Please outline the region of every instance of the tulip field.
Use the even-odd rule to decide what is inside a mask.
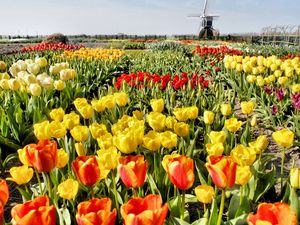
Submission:
[[[300,57],[294,48],[225,43],[215,45],[194,42],[180,43],[151,42],[146,50],[127,50],[111,48],[89,48],[82,45],[46,44],[30,45],[13,54],[0,55],[0,224],[25,225],[112,225],[116,224],[133,225],[222,225],[297,225],[300,218],[300,203],[299,199],[300,175],[299,147],[300,129]]]

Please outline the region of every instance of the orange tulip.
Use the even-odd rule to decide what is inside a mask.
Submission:
[[[164,156],[163,161],[162,163],[163,167],[168,174],[169,178],[174,185],[178,188],[182,190],[186,190],[190,188],[194,183],[195,178],[194,171],[194,164],[193,159],[190,158],[186,156],[177,154],[171,154],[173,155],[168,155]]]
[[[230,156],[209,156],[208,159],[208,163],[207,161],[206,166],[210,175],[211,176],[214,183],[218,188],[230,188],[234,186],[236,175],[236,169],[237,165],[232,159]]]
[[[111,213],[111,206],[112,204],[110,199],[109,198],[97,199],[99,198],[94,198],[84,202],[79,203],[78,207],[77,208],[76,220],[78,225],[114,225],[116,220],[116,217],[117,213],[115,208]]]
[[[3,225],[4,223],[4,209],[2,203],[0,203],[0,225]]]
[[[261,224],[272,225],[296,225],[297,223],[297,216],[295,212],[289,205],[285,203],[278,202],[276,203],[263,203],[259,204],[258,209],[256,214],[249,214],[247,221],[249,225],[257,225]]]
[[[140,187],[144,184],[147,170],[148,164],[147,160],[144,160],[144,156],[139,155],[135,156],[130,156],[120,157],[119,161],[118,170],[121,178],[126,187],[135,188]]]
[[[162,205],[162,201],[159,195],[150,194],[144,198],[139,198],[139,197],[131,199],[126,203],[122,205],[120,210],[124,225],[163,225],[168,212],[168,208],[167,204]]]
[[[57,152],[57,142],[53,141],[47,139],[45,140],[41,140],[36,144],[30,144],[25,146],[26,157],[27,157],[29,163],[39,172],[50,172],[52,169],[56,167],[57,161],[57,157],[58,153]]]
[[[49,198],[46,196],[41,196],[34,199],[35,200],[28,201],[22,204],[18,204],[12,208],[11,212],[12,220],[12,224],[15,225],[20,225],[18,224],[27,225],[56,225],[56,210],[54,206],[50,206],[49,202]]]
[[[71,163],[73,171],[74,171],[78,179],[79,179],[81,183],[87,186],[91,186],[93,185],[100,180],[100,171],[97,160],[95,156],[79,156]]]
[[[0,179],[0,203],[2,206],[3,208],[4,206],[8,200],[9,196],[9,189],[6,181],[2,179]]]

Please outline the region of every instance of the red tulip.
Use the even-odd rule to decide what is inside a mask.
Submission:
[[[206,166],[210,175],[211,176],[214,183],[218,188],[231,188],[234,186],[236,174],[236,169],[237,165],[232,159],[230,156],[209,156],[208,159],[208,163],[207,161]]]
[[[130,156],[120,157],[119,161],[118,170],[121,178],[126,187],[135,188],[140,187],[144,184],[147,170],[148,164],[147,160],[144,160],[144,156],[138,155],[136,156]]]
[[[34,166],[35,169],[39,172],[49,172],[54,168],[56,167],[57,161],[57,144],[55,141],[47,140],[41,140],[36,144],[30,144],[25,146],[26,155],[28,160],[30,164]]]
[[[124,225],[163,225],[168,212],[168,208],[167,204],[162,205],[162,201],[159,195],[150,194],[144,198],[139,198],[139,197],[131,199],[126,203],[122,205],[120,210]]]
[[[12,224],[15,225],[56,225],[56,210],[54,206],[50,206],[49,203],[49,198],[46,196],[42,196],[34,199],[35,200],[28,201],[23,204],[18,204],[12,208],[11,212],[12,220]]]
[[[91,199],[91,200],[79,203],[78,207],[77,208],[76,220],[78,225],[114,225],[116,220],[116,217],[117,213],[115,208],[111,213],[111,206],[112,204],[110,198],[106,198],[101,199],[95,198]]]
[[[0,179],[0,203],[2,206],[3,208],[4,206],[8,200],[9,196],[9,189],[6,181],[2,179]]]
[[[91,186],[93,185],[100,180],[100,170],[98,164],[98,162],[95,156],[79,156],[73,161],[72,162],[72,168],[80,182],[85,185],[87,186]]]
[[[258,207],[257,214],[249,214],[247,221],[249,225],[267,224],[276,225],[297,225],[297,216],[295,212],[289,205],[285,203],[278,202],[273,204],[271,203],[261,203]]]
[[[171,154],[173,155],[168,155],[164,156],[162,164],[165,170],[168,174],[169,178],[174,185],[178,188],[182,190],[186,190],[190,188],[194,183],[195,178],[194,171],[194,164],[193,159],[190,158],[186,156],[177,154]]]

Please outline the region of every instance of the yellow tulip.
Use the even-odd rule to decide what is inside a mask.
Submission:
[[[256,76],[252,75],[247,75],[246,79],[248,83],[254,83],[256,80]]]
[[[119,163],[120,154],[118,152],[116,147],[113,146],[107,149],[101,149],[97,151],[98,158],[99,164],[103,166],[104,169],[108,170],[112,170],[116,168],[118,168],[117,167]]]
[[[277,78],[282,76],[283,71],[279,70],[278,70],[274,71],[275,78],[276,76]]]
[[[196,119],[198,116],[198,111],[199,111],[197,106],[190,106],[192,107],[187,107],[186,109],[188,116],[189,119]]]
[[[204,116],[203,114],[204,119],[204,123],[208,125],[210,125],[214,122],[214,118],[215,116],[214,112],[210,111],[204,111]]]
[[[251,171],[249,166],[237,166],[236,174],[236,178],[235,183],[239,185],[244,185],[248,183],[252,175]]]
[[[132,132],[123,132],[125,133],[121,133],[115,136],[113,136],[113,142],[114,146],[116,146],[119,150],[120,151],[125,154],[129,154],[135,152],[136,148],[137,148],[138,144],[135,139]]]
[[[155,112],[151,112],[147,115],[146,119],[149,125],[153,130],[158,131],[162,131],[165,127],[166,116],[161,113]]]
[[[237,120],[237,118],[233,118],[235,117],[225,120],[225,125],[224,123],[225,128],[231,132],[235,133],[235,132],[239,130],[242,125],[242,122]]]
[[[136,110],[134,111],[133,112],[133,117],[139,120],[143,120],[144,113],[142,111]]]
[[[89,129],[91,133],[93,138],[96,139],[100,138],[101,136],[106,134],[107,133],[108,133],[106,126],[103,124],[99,124],[95,122],[93,123],[89,126]]]
[[[114,93],[114,97],[115,101],[117,104],[118,105],[122,107],[126,105],[129,101],[129,99],[128,95],[124,92],[120,92],[118,93]]]
[[[76,98],[73,103],[75,106],[75,107],[79,112],[79,109],[87,105],[88,105],[87,99],[85,98]]]
[[[54,84],[54,88],[59,91],[60,91],[64,90],[66,86],[64,81],[60,80],[55,80],[53,86]]]
[[[63,126],[64,126],[68,129],[70,130],[74,128],[74,126],[75,126],[79,125],[80,121],[80,116],[77,114],[73,112],[72,112],[68,114],[66,114],[64,115],[63,120]]]
[[[169,115],[166,119],[166,126],[168,129],[172,129],[173,131],[174,127],[174,126],[177,122],[177,121],[174,117],[170,116]]]
[[[300,169],[298,168],[292,168],[290,172],[290,183],[293,188],[298,189],[300,188]]]
[[[75,149],[78,156],[86,156],[87,152],[87,151],[82,142],[78,142],[80,143],[75,143]]]
[[[254,109],[254,102],[250,101],[246,102],[247,101],[243,101],[242,103],[241,101],[241,109],[243,114],[247,115],[252,113]]]
[[[166,148],[172,148],[177,146],[177,135],[174,133],[170,131],[166,131],[162,133],[160,133],[160,138],[162,146]]]
[[[290,86],[290,90],[291,89],[293,93],[296,93],[300,92],[300,84],[294,84]]]
[[[223,131],[218,131],[220,132],[215,131],[211,131],[208,136],[209,136],[210,140],[212,144],[219,143],[224,143],[226,139],[226,133]]]
[[[44,57],[39,57],[41,58],[37,58],[35,59],[35,63],[36,63],[41,67],[39,68],[43,68],[46,67],[48,63],[47,64],[47,59]]]
[[[29,162],[26,154],[26,150],[25,148],[27,147],[22,148],[24,149],[19,149],[17,150],[19,159],[22,164],[27,166],[29,166],[27,167],[32,166],[30,162]]]
[[[262,154],[260,153],[264,152],[267,147],[269,143],[269,142],[266,135],[260,135],[255,141],[248,143],[249,147],[253,148],[255,150],[256,154]]]
[[[17,79],[9,79],[8,81],[9,89],[15,91],[19,89],[21,85],[20,84],[19,80]]]
[[[107,149],[113,146],[113,135],[112,137],[111,133],[107,133],[103,135],[98,138],[97,139],[98,145],[100,148],[101,149]]]
[[[161,145],[160,137],[159,133],[158,133],[155,131],[152,130],[150,131],[145,135],[144,134],[143,142],[143,146],[147,149],[151,151],[155,151],[159,149]]]
[[[284,76],[283,77],[279,77],[278,79],[278,83],[281,85],[285,85],[288,81],[288,77]]]
[[[164,107],[164,101],[161,97],[161,99],[151,99],[150,102],[151,107],[154,113],[155,112],[161,113],[163,111]]]
[[[256,83],[259,87],[263,87],[265,85],[265,81],[263,77],[261,76],[257,76],[256,81]]]
[[[105,110],[105,106],[103,101],[99,100],[92,100],[91,103],[93,109],[98,112],[103,112]]]
[[[224,147],[223,143],[222,144],[221,142],[212,144],[210,143],[206,144],[206,150],[208,154],[209,155],[218,156],[222,155],[224,151]]]
[[[251,120],[250,124],[253,128],[254,127],[257,125],[257,119],[256,115],[254,115]]]
[[[183,122],[187,121],[189,118],[188,109],[186,108],[175,108],[173,112],[173,113],[178,121]]]
[[[198,201],[204,204],[210,204],[212,201],[214,197],[215,193],[214,188],[212,186],[204,185],[199,185],[194,189]]]
[[[183,122],[178,122],[176,123],[175,123],[174,127],[174,131],[177,135],[181,137],[185,137],[185,136],[189,135],[189,125]]]
[[[56,167],[58,168],[62,168],[66,166],[69,161],[69,154],[62,148],[58,150],[57,155],[58,153],[57,159],[57,163]]]
[[[4,72],[6,69],[6,63],[4,61],[0,61],[0,72]]]
[[[47,129],[47,132],[49,136],[56,138],[61,138],[65,136],[67,132],[66,128],[63,126],[61,122],[57,121],[53,121],[49,123],[46,129]]]
[[[80,142],[86,141],[88,138],[89,134],[89,130],[87,126],[81,126],[77,125],[79,126],[75,126],[70,132],[75,141]]]
[[[57,188],[58,194],[61,198],[69,200],[71,200],[75,198],[78,192],[79,186],[79,182],[75,180],[71,179],[68,179],[58,185]]]
[[[40,69],[40,68],[39,64],[35,63],[30,63],[32,64],[28,64],[27,69],[28,72],[34,75],[37,75],[39,73]]]
[[[64,117],[65,113],[63,109],[64,108],[59,107],[61,108],[53,109],[51,110],[50,115],[51,119],[57,121],[62,121]]]
[[[33,174],[33,169],[28,167],[27,165],[22,165],[24,166],[17,167],[13,167],[9,170],[10,174],[12,177],[7,178],[7,180],[10,180],[18,184],[19,185],[25,184],[29,182],[32,178]]]
[[[91,105],[87,104],[88,105],[83,106],[80,108],[78,110],[81,115],[84,119],[88,119],[92,118],[94,111],[93,112],[93,107]]]
[[[256,154],[255,150],[249,147],[247,147],[241,144],[238,144],[230,153],[230,154],[233,160],[240,166],[249,166],[253,164],[256,158]]]
[[[39,123],[37,123],[33,125],[34,131],[34,133],[38,140],[49,139],[51,136],[51,134],[49,134],[48,125],[49,125],[49,121],[47,120]]]
[[[221,109],[220,109],[223,116],[228,116],[232,113],[232,109],[230,104],[222,104],[221,107]]]
[[[113,95],[107,95],[103,97],[99,100],[102,101],[104,106],[106,107],[104,108],[110,109],[114,108],[116,104],[115,99]]]
[[[36,83],[31,83],[33,84],[30,84],[29,88],[31,95],[36,96],[40,96],[41,94],[41,92],[42,90],[40,85]]]
[[[294,133],[290,130],[287,128],[285,128],[279,131],[273,132],[272,137],[277,144],[282,147],[287,148],[291,147],[293,145],[294,137]]]

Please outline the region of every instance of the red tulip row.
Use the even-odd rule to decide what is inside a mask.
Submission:
[[[120,89],[123,83],[124,82],[130,86],[132,87],[143,88],[148,85],[151,84],[159,84],[161,89],[164,90],[169,85],[170,85],[176,90],[180,89],[189,85],[193,88],[199,86],[202,88],[207,88],[209,85],[209,80],[202,75],[195,74],[195,73],[190,77],[189,78],[188,73],[184,72],[183,71],[181,75],[175,75],[172,77],[168,74],[161,76],[157,74],[152,74],[152,75],[146,72],[137,72],[139,73],[126,74],[122,74],[121,76],[117,78],[115,85],[116,88]]]
[[[64,50],[70,50],[79,49],[85,46],[83,45],[69,45],[61,43],[56,44],[44,43],[40,43],[35,45],[30,45],[22,48],[21,51],[22,52],[40,51],[53,50],[51,51]]]
[[[227,46],[223,46],[211,47],[203,46],[202,49],[199,45],[191,52],[200,56],[213,56],[220,57],[225,55],[243,55],[243,52]]]

